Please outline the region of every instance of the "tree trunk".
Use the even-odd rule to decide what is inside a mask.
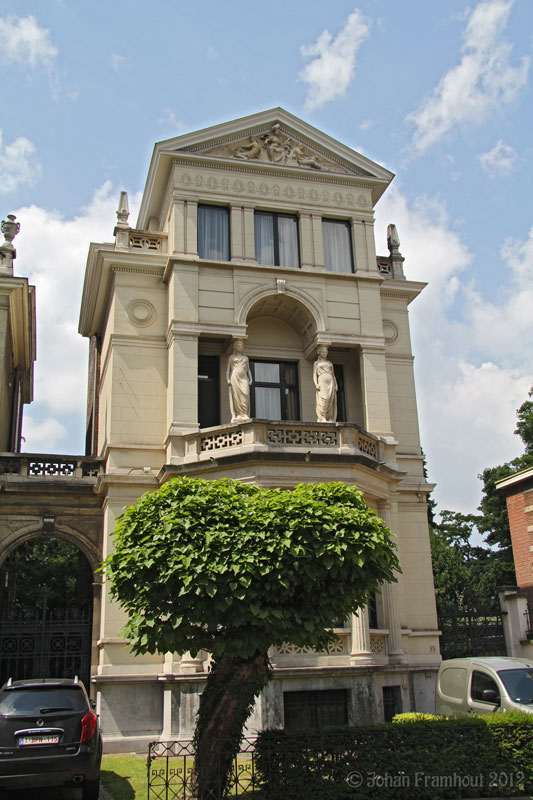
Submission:
[[[194,783],[198,800],[222,800],[234,757],[238,752],[244,726],[253,707],[255,699],[271,677],[271,668],[267,653],[257,652],[248,659],[225,657],[213,663],[206,686],[201,696],[195,735],[195,746]]]

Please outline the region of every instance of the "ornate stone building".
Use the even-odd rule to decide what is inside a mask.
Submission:
[[[425,481],[419,435],[407,308],[425,285],[405,279],[396,228],[388,228],[389,255],[376,257],[373,208],[393,178],[390,172],[283,110],[275,109],[157,143],[153,154],[136,228],[129,227],[126,194],[121,195],[114,243],[90,245],[81,310],[79,333],[91,339],[87,438],[89,454],[103,462],[94,487],[103,505],[103,556],[110,551],[116,517],[141,494],[176,476],[227,477],[266,486],[290,487],[299,482],[339,480],[360,486],[369,505],[386,521],[397,536],[403,572],[395,585],[387,586],[358,617],[338,622],[336,645],[326,654],[299,649],[289,643],[271,654],[276,674],[250,721],[249,728],[383,719],[398,709],[432,710],[435,672],[440,661],[425,502],[431,486]],[[133,658],[120,634],[125,617],[103,592],[93,679],[109,749],[133,750],[157,737],[189,737],[208,664],[207,656],[165,654]],[[328,366],[328,399],[318,402],[314,379],[324,388],[313,365],[320,360]],[[243,369],[233,383],[233,350]]]

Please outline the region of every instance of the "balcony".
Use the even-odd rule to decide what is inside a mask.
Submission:
[[[95,478],[103,471],[103,462],[98,459],[88,457],[44,454],[24,454],[0,453],[0,476],[18,476],[24,478],[74,479]]]
[[[174,455],[171,463],[177,465],[211,462],[215,459],[237,456],[266,454],[273,457],[284,455],[309,461],[326,456],[330,459],[354,458],[374,467],[385,462],[385,444],[381,440],[352,423],[328,423],[284,422],[255,419],[247,421],[207,428],[181,436],[174,441]]]

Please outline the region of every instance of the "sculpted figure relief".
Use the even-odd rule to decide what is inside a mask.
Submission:
[[[327,166],[309,150],[284,134],[281,130],[279,124],[274,124],[269,132],[261,136],[250,136],[248,142],[241,144],[233,150],[226,148],[226,155],[243,160],[256,160],[291,166],[307,167],[318,170],[323,169],[327,171]]]
[[[229,389],[229,396],[230,408],[232,417],[231,421],[234,422],[250,419],[250,386],[252,382],[252,378],[249,365],[249,359],[244,353],[244,340],[240,339],[236,339],[234,343],[234,353],[230,357],[228,361],[227,372],[226,376]]]
[[[337,382],[334,373],[333,365],[328,359],[328,348],[325,346],[319,346],[317,354],[317,359],[314,363],[313,370],[313,378],[316,389],[316,413],[318,422],[335,422],[337,417]]]

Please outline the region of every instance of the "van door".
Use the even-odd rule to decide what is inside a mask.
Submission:
[[[469,712],[473,712],[481,714],[492,713],[500,708],[501,700],[501,692],[500,687],[496,681],[491,675],[477,667],[472,669],[467,701]]]

